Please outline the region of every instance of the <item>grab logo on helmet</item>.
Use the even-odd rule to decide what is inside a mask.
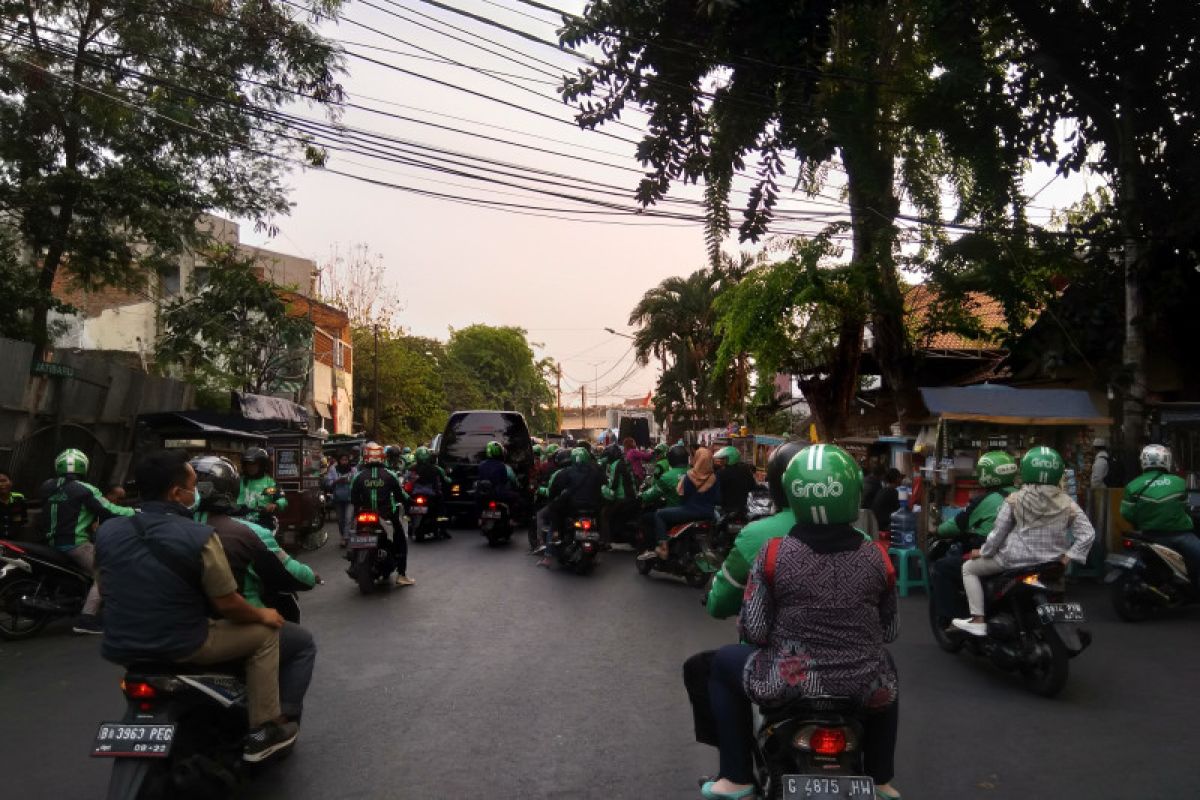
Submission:
[[[844,493],[844,485],[832,476],[827,476],[825,480],[820,482],[807,482],[803,480],[797,480],[793,481],[790,488],[794,497],[806,499],[811,498],[815,499],[838,498]]]
[[[1014,462],[1002,464],[994,468],[994,473],[999,476],[1004,476],[1015,475],[1018,471],[1018,465]]]
[[[1057,461],[1052,458],[1035,457],[1030,460],[1030,464],[1037,469],[1055,469],[1058,465]]]

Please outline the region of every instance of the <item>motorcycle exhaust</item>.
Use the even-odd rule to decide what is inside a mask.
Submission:
[[[23,596],[19,602],[22,608],[42,613],[65,615],[72,613],[69,609],[55,602],[34,596]]]

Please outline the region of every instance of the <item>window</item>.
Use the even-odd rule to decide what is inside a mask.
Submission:
[[[343,370],[345,365],[344,352],[344,343],[339,339],[334,339],[334,366]]]
[[[181,271],[179,265],[175,264],[160,270],[161,289],[163,297],[168,298],[172,298],[180,295],[181,285]]]

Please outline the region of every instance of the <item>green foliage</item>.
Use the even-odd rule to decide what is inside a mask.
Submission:
[[[249,105],[269,108],[294,102],[298,91],[326,101],[339,99],[337,52],[309,26],[309,10],[332,13],[340,0],[236,0],[215,4],[189,0],[171,3],[169,11],[149,0],[94,2],[48,0],[0,4],[6,39],[0,59],[0,208],[10,215],[29,252],[35,254],[37,279],[31,324],[34,341],[45,343],[49,292],[61,266],[82,286],[137,285],[196,237],[195,223],[202,211],[217,210],[263,223],[288,210],[282,156],[304,151],[283,123]]]
[[[157,357],[163,367],[179,369],[186,379],[209,392],[235,390],[264,394],[304,387],[311,355],[313,324],[308,318],[289,315],[287,305],[278,294],[281,288],[257,278],[253,259],[241,257],[232,248],[217,248],[205,254],[209,265],[207,281],[201,285],[193,277],[187,293],[163,307]]]
[[[438,341],[387,330],[381,327],[378,335],[380,404],[379,437],[386,443],[402,442],[411,446],[429,440],[444,429],[451,400],[443,379],[452,369],[445,355],[444,346]],[[369,420],[374,401],[374,355],[375,341],[373,328],[360,326],[351,329],[355,356],[354,404],[362,419]]]
[[[32,335],[30,310],[40,302],[49,309],[64,314],[74,313],[73,307],[45,293],[38,285],[36,272],[21,259],[19,243],[9,228],[0,225],[0,287],[4,287],[0,294],[0,336],[16,340],[29,341]]]
[[[549,360],[537,361],[523,329],[510,326],[500,327],[476,324],[452,332],[446,347],[447,359],[466,375],[479,394],[482,404],[488,407],[517,411],[525,414],[531,430],[555,430],[555,396],[550,379],[553,367]]]

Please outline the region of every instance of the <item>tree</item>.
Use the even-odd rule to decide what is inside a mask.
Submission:
[[[381,254],[371,254],[369,244],[359,243],[351,245],[346,255],[335,245],[329,258],[319,269],[319,295],[323,301],[346,312],[353,327],[367,327],[377,324],[388,330],[398,330],[398,316],[404,307],[397,292],[385,286],[385,269]]]
[[[498,327],[477,324],[452,331],[446,347],[446,359],[469,378],[473,387],[478,391],[484,405],[505,410],[519,411],[527,416],[531,430],[554,430],[556,425],[554,409],[555,395],[549,379],[553,366],[548,359],[537,361],[523,329],[510,326]]]
[[[381,327],[378,342],[380,405],[379,436],[382,442],[411,444],[429,441],[444,429],[449,413],[445,377],[456,371],[447,362],[444,345],[436,340],[411,336]],[[351,329],[358,367],[354,383],[356,408],[364,421],[370,420],[374,405],[375,383],[373,361],[375,354],[375,331],[373,327],[358,326]]]
[[[308,24],[318,13],[333,14],[341,0],[232,0],[222,3],[176,2],[167,10],[149,0],[4,2],[0,14],[7,38],[0,52],[0,208],[11,217],[35,264],[36,285],[30,333],[39,347],[47,343],[47,314],[55,279],[64,268],[83,286],[138,285],[198,237],[195,224],[202,211],[218,210],[264,224],[289,210],[283,178],[286,158],[299,152],[318,164],[325,155],[298,138],[271,110],[306,96],[317,102],[339,100],[341,91],[335,79],[340,62],[333,47]]]
[[[164,306],[156,357],[163,367],[180,369],[187,380],[210,393],[233,390],[269,395],[290,385],[304,386],[310,362],[314,324],[305,317],[291,315],[276,286],[257,278],[253,259],[241,257],[231,248],[215,248],[205,254],[210,267],[206,282],[200,285],[193,277],[186,294]]]
[[[28,342],[32,334],[29,310],[40,302],[47,305],[50,310],[66,314],[73,312],[73,307],[51,296],[45,296],[39,290],[36,273],[21,256],[19,242],[11,230],[0,224],[0,284],[4,289],[0,294],[0,336]]]
[[[590,128],[616,118],[627,103],[636,102],[649,111],[649,130],[636,152],[649,171],[636,190],[637,199],[647,205],[664,198],[673,181],[705,181],[710,251],[714,257],[731,225],[728,200],[735,179],[753,158],[753,181],[738,232],[743,240],[757,240],[772,224],[787,152],[801,161],[797,185],[814,196],[831,167],[845,168],[852,241],[850,263],[866,293],[877,361],[896,398],[901,419],[909,417],[916,404],[912,350],[906,327],[897,260],[901,201],[915,205],[925,244],[938,240],[941,228],[943,183],[956,191],[956,221],[1020,215],[1019,174],[1034,137],[995,87],[1003,84],[1007,64],[997,56],[999,34],[980,24],[970,4],[909,0],[804,3],[774,2],[629,3],[611,0],[589,4],[585,16],[568,19],[561,37],[566,44],[592,43],[601,46],[604,59],[564,82],[566,99],[586,98],[578,122]]]

